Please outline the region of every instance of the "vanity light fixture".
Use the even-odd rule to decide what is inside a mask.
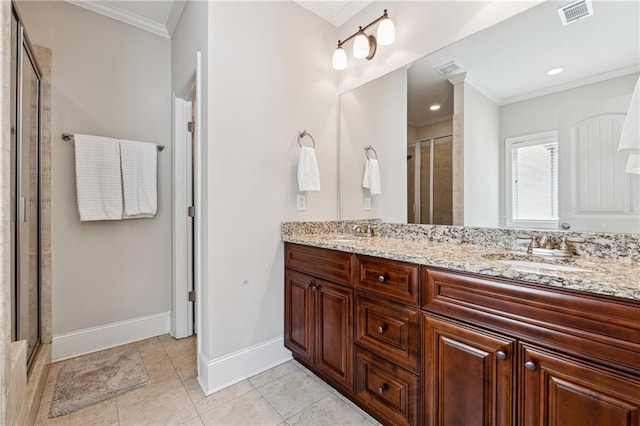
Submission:
[[[433,104],[435,105],[431,105],[430,108],[431,111],[436,111],[440,109],[441,107],[441,105],[439,104]]]
[[[346,69],[347,65],[347,57],[343,45],[350,40],[355,38],[353,45],[353,53],[354,57],[359,59],[364,58],[371,60],[374,56],[376,52],[378,43],[383,46],[392,44],[395,39],[395,26],[388,16],[387,10],[385,9],[383,15],[373,21],[364,27],[360,26],[358,31],[348,37],[344,41],[338,40],[337,47],[333,54],[332,63],[334,70],[341,70]],[[378,23],[377,38],[375,36],[366,34],[365,30]]]
[[[557,68],[553,68],[547,71],[547,75],[551,76],[559,74],[559,73],[563,72],[563,68],[561,67],[555,67]]]

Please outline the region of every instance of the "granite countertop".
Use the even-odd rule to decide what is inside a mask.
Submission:
[[[640,262],[619,261],[606,259],[574,257],[567,259],[548,259],[535,256],[534,261],[539,263],[579,268],[587,271],[560,271],[527,265],[531,259],[526,253],[466,244],[456,244],[444,242],[420,241],[386,237],[356,237],[346,234],[324,233],[311,234],[305,233],[289,233],[282,236],[283,241],[390,259],[466,272],[527,282],[640,301]],[[524,261],[514,266],[510,266],[500,260]]]

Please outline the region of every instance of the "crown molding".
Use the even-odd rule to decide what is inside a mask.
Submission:
[[[503,100],[489,89],[474,78],[467,72],[465,77],[464,82],[468,84],[479,92],[495,104],[499,106],[503,104]]]
[[[168,20],[167,19],[166,29],[170,37],[172,37],[183,13],[186,5],[186,0],[175,0],[173,3]]]
[[[314,13],[327,21],[336,27],[341,26],[371,3],[373,3],[373,0],[353,0],[349,2],[338,11],[336,11],[327,5],[327,1],[318,1],[296,0],[297,4]]]
[[[99,0],[64,0],[69,3],[82,8],[136,27],[143,30],[147,31],[166,38],[170,38],[169,32],[167,31],[167,27],[156,22],[114,6],[104,3]]]

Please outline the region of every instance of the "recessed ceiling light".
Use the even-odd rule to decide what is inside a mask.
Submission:
[[[439,104],[435,104],[430,106],[430,110],[435,111],[440,109],[441,107],[441,105]]]
[[[563,68],[559,67],[555,68],[553,68],[547,71],[547,75],[556,75],[562,72],[563,70]]]

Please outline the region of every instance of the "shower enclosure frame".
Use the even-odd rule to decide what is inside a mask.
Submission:
[[[413,216],[416,223],[420,224],[422,216],[421,200],[422,182],[420,178],[421,162],[421,157],[422,143],[429,142],[429,148],[430,152],[429,161],[430,161],[429,168],[429,220],[428,224],[434,224],[434,179],[435,141],[447,138],[453,138],[453,133],[427,138],[414,141],[407,144],[407,148],[414,148],[415,161],[414,168],[414,197]]]
[[[36,310],[37,338],[31,351],[27,353],[27,369],[29,373],[37,356],[41,341],[41,277],[42,242],[41,233],[42,156],[42,113],[43,91],[43,75],[34,55],[34,50],[25,29],[14,1],[12,1],[12,12],[17,27],[10,29],[16,32],[16,42],[11,51],[11,58],[15,63],[15,79],[13,79],[11,88],[15,97],[14,113],[15,118],[10,125],[15,125],[12,134],[12,169],[15,179],[12,185],[12,193],[11,208],[14,219],[11,224],[14,233],[13,258],[11,275],[12,279],[12,308],[11,341],[18,340],[22,330],[20,318],[22,311],[20,266],[21,262],[21,245],[22,235],[20,223],[26,221],[27,209],[27,201],[23,193],[23,171],[22,156],[24,152],[24,144],[22,131],[23,119],[23,73],[26,58],[32,67],[37,81],[37,105],[35,117],[36,123],[35,127],[36,141],[35,148],[36,186],[36,215],[35,220],[37,249],[35,253],[36,292]]]

